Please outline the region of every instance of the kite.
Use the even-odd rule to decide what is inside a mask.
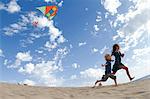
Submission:
[[[37,7],[37,9],[43,13],[49,20],[53,19],[56,15],[58,11],[58,10],[57,6],[44,6],[40,7]]]

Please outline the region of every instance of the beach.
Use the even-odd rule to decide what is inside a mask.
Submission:
[[[150,99],[150,79],[147,79],[143,80],[122,84],[120,84],[116,87],[112,85],[107,86],[103,86],[94,88],[90,87],[51,87],[45,87],[35,86],[21,85],[13,84],[1,83],[0,86],[0,99]]]

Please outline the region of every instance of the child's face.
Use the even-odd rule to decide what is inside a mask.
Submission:
[[[105,57],[106,61],[111,61],[111,55],[107,55],[109,56]]]
[[[116,51],[119,51],[119,46],[116,46]]]

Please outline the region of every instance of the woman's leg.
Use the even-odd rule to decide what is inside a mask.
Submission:
[[[127,76],[128,76],[130,80],[134,79],[134,77],[131,77],[129,72],[128,67],[124,66],[119,66],[120,68],[126,70]]]

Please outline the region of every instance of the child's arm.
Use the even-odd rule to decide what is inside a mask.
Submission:
[[[114,52],[112,52],[111,55],[112,57],[114,54]]]
[[[119,52],[122,58],[123,56],[124,58],[124,54],[120,52]]]
[[[114,60],[111,60],[111,62],[114,62]]]
[[[121,54],[121,57],[124,57],[124,54]]]
[[[104,67],[108,64],[103,64],[100,66]]]

